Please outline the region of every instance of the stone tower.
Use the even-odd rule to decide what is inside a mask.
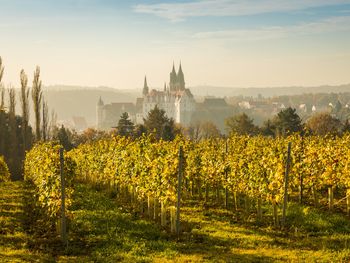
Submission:
[[[180,64],[177,76],[177,80],[178,90],[184,90],[185,88],[185,86],[184,75],[182,70],[181,61]]]
[[[149,91],[149,86],[148,88],[147,82],[146,75],[144,79],[143,95],[144,96],[148,95]]]
[[[180,64],[178,72],[177,74],[175,70],[174,63],[172,70],[170,74],[170,80],[169,85],[170,91],[174,91],[185,90],[185,84],[184,75],[182,69],[181,62]]]
[[[169,85],[170,91],[176,91],[177,87],[176,89],[177,83],[176,85],[177,81],[177,75],[175,70],[174,63],[172,69],[172,70],[170,74],[170,80]]]

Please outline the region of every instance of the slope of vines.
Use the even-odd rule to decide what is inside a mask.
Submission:
[[[6,182],[10,181],[11,177],[10,179],[10,173],[7,165],[5,161],[3,156],[0,156],[0,182]]]
[[[61,146],[55,143],[44,143],[36,144],[26,155],[24,167],[24,177],[26,181],[30,181],[34,186],[36,190],[36,199],[39,205],[51,222],[55,223],[60,216],[61,202],[61,188],[60,165],[60,159],[59,150]],[[71,198],[73,190],[72,184],[74,173],[75,165],[70,157],[65,157],[64,164],[64,168],[66,191],[66,208],[68,212],[71,202]]]
[[[349,136],[339,137],[301,137],[296,135],[285,138],[276,138],[237,136],[233,136],[227,140],[222,139],[206,140],[196,143],[180,138],[170,142],[161,141],[156,142],[147,137],[143,137],[134,141],[120,137],[107,140],[103,140],[80,146],[70,153],[77,164],[78,177],[83,180],[121,191],[132,188],[133,196],[140,201],[150,197],[166,203],[174,203],[176,197],[178,165],[178,150],[180,145],[184,147],[185,156],[184,175],[185,179],[184,189],[187,193],[191,192],[203,196],[208,196],[208,191],[215,189],[219,193],[224,189],[233,194],[237,194],[254,200],[258,203],[265,202],[277,206],[282,203],[287,146],[288,142],[292,143],[291,165],[289,191],[289,195],[293,197],[301,196],[317,205],[320,198],[325,203],[328,199],[321,198],[327,190],[332,195],[330,207],[334,204],[333,195],[335,191],[339,195],[345,195],[350,186],[349,167]]]

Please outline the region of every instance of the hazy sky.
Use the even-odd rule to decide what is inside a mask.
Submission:
[[[212,85],[238,87],[337,84],[350,83],[350,0],[203,0],[173,1],[65,0],[0,0],[0,54],[5,64],[4,83],[19,86],[19,73],[22,68],[29,74],[31,83],[34,69],[37,64],[41,67],[44,85],[64,84],[98,86],[102,85],[123,89],[142,87],[145,74],[151,87],[162,87],[168,80],[173,61],[177,67],[181,59],[187,86]]]

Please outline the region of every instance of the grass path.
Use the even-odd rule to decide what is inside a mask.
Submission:
[[[77,185],[75,195],[75,203],[72,208],[73,218],[71,224],[70,253],[77,255],[78,260],[80,254],[92,262],[350,262],[350,221],[345,216],[291,204],[289,212],[289,224],[294,226],[288,231],[280,231],[267,226],[258,227],[253,223],[243,223],[235,217],[234,213],[220,209],[210,208],[195,204],[184,205],[182,218],[185,232],[179,242],[150,221],[139,218],[120,209],[116,201],[110,198],[107,194],[84,185]],[[79,258],[84,262],[84,258]]]
[[[50,257],[39,252],[34,252],[27,248],[29,243],[33,242],[33,238],[26,233],[25,229],[26,225],[25,205],[25,198],[29,191],[25,186],[24,182],[8,182],[4,183],[0,183],[0,262],[41,262],[50,261]]]
[[[253,223],[243,223],[234,213],[189,202],[183,208],[182,218],[184,231],[180,242],[152,222],[141,218],[120,208],[117,202],[106,193],[81,184],[76,184],[73,202],[69,216],[69,244],[67,249],[62,248],[56,236],[45,233],[44,223],[35,220],[35,215],[27,205],[27,199],[34,193],[22,182],[12,182],[10,183],[0,183],[0,262],[104,262],[227,262],[350,262],[350,220],[341,215],[297,205],[291,205],[288,214],[290,231],[279,231],[267,226],[258,227]]]

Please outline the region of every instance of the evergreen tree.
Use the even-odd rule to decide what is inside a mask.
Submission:
[[[342,108],[342,105],[340,101],[338,99],[334,107],[334,111],[336,114],[340,112]]]
[[[302,131],[302,125],[301,120],[295,109],[289,107],[286,109],[282,110],[279,112],[274,120],[274,125],[275,123],[277,133],[283,135],[283,136],[288,135],[294,132],[298,132]]]
[[[147,130],[145,126],[141,124],[137,124],[139,125],[136,125],[134,133],[134,135],[136,138],[140,137],[144,134],[147,134]]]
[[[155,108],[149,112],[147,117],[144,121],[144,125],[146,129],[148,134],[154,134],[154,135],[157,140],[161,139],[168,140],[172,140],[175,136],[177,132],[173,120],[168,118],[164,110],[158,108],[158,106],[155,106]]]
[[[265,136],[270,136],[274,137],[275,136],[275,132],[276,128],[273,122],[269,119],[263,123],[263,125],[260,130],[261,134]]]
[[[129,116],[127,112],[124,112],[121,116],[119,121],[118,122],[117,131],[118,135],[125,136],[130,136],[133,134],[134,128],[134,124],[129,118]]]
[[[350,132],[350,123],[349,119],[346,119],[343,125],[342,132],[342,133],[346,133]]]
[[[70,131],[67,129],[62,125],[61,128],[58,129],[57,133],[54,137],[54,139],[58,140],[60,143],[64,148],[67,151],[71,150],[73,147],[73,145],[70,138]]]

